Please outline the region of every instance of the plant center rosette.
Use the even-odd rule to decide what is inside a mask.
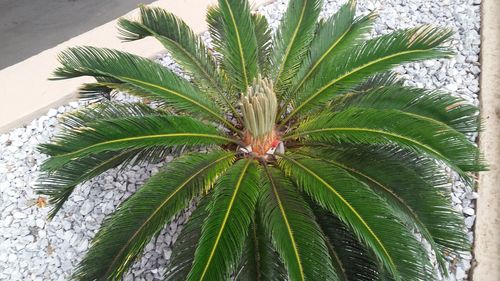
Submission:
[[[273,84],[269,79],[258,76],[254,81],[252,86],[250,86],[246,92],[242,93],[240,106],[242,113],[245,130],[243,140],[245,146],[239,149],[246,154],[259,157],[266,159],[269,155],[273,155],[276,150],[283,152],[283,144],[280,140],[280,134],[276,131],[275,126],[277,111],[277,99],[273,88]]]

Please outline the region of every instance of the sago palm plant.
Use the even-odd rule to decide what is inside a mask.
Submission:
[[[198,205],[178,237],[164,280],[354,280],[434,280],[436,274],[432,259],[446,275],[446,259],[470,248],[461,216],[450,206],[447,170],[452,170],[468,183],[473,184],[473,172],[483,169],[478,149],[465,135],[479,130],[478,110],[462,100],[440,91],[408,87],[390,69],[402,63],[449,57],[453,54],[445,45],[452,34],[448,29],[426,26],[402,30],[374,38],[368,38],[376,14],[355,17],[355,1],[350,1],[331,17],[318,21],[322,0],[291,0],[276,33],[271,32],[264,16],[252,13],[247,0],[220,0],[217,6],[209,8],[207,17],[213,48],[209,47],[181,20],[163,9],[142,7],[138,20],[120,19],[119,24],[123,40],[131,41],[151,36],[161,42],[184,71],[182,77],[148,59],[115,50],[90,47],[71,48],[60,55],[61,66],[55,71],[55,80],[91,75],[97,82],[83,85],[80,92],[82,98],[104,101],[69,115],[62,122],[62,132],[40,150],[51,157],[43,164],[38,192],[51,196],[53,217],[78,185],[113,167],[159,160],[179,147],[188,152],[167,164],[107,218],[73,276],[74,280],[120,280],[142,252],[146,244],[193,201]],[[152,105],[106,101],[116,91],[124,91],[150,101]]]

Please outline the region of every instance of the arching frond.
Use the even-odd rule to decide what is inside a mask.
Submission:
[[[233,273],[235,281],[288,281],[286,271],[278,254],[273,247],[269,237],[265,235],[263,227],[258,214],[256,214],[250,225],[249,231],[238,269]]]
[[[396,86],[384,86],[350,95],[337,106],[344,109],[351,107],[386,109],[395,109],[434,119],[444,123],[458,131],[464,133],[479,132],[480,126],[479,109],[475,106],[462,99],[441,91],[394,85]]]
[[[214,59],[207,49],[204,43],[183,20],[161,8],[154,7],[140,6],[141,16],[138,21],[134,21],[123,18],[119,19],[118,23],[122,37],[125,41],[131,41],[141,39],[145,37],[152,36],[156,38],[169,52],[177,63],[182,66],[184,70],[192,75],[192,82],[205,89],[220,104],[226,105],[235,117],[239,116],[233,105],[233,101],[227,98],[224,85]]]
[[[280,155],[279,164],[286,173],[297,181],[297,185],[303,190],[318,204],[332,212],[351,228],[358,238],[364,242],[396,280],[432,280],[434,274],[427,254],[415,237],[393,214],[386,202],[382,199],[367,186],[340,168],[321,160],[309,159],[301,157]]]
[[[454,255],[471,249],[464,231],[463,217],[452,208],[446,187],[449,186],[449,175],[433,161],[410,152],[393,147],[357,146],[356,147],[334,148],[314,147],[303,152],[307,155],[313,155],[318,158],[328,154],[328,159],[323,160],[339,167],[370,186],[373,190],[386,199],[393,209],[395,214],[409,226],[420,233],[430,244],[435,254],[443,273],[446,275],[445,256]]]
[[[255,205],[259,194],[258,177],[258,169],[254,160],[246,158],[236,162],[219,180],[216,184],[214,190],[214,194],[215,198],[209,208],[210,213],[207,218],[203,226],[202,233],[196,252],[192,268],[186,280],[226,280],[231,272],[236,268],[248,233],[248,228],[252,219],[255,209]]]
[[[91,248],[85,257],[80,263],[73,277],[77,280],[119,280],[137,256],[156,233],[179,212],[184,209],[193,198],[203,193],[206,189],[210,188],[215,179],[230,166],[234,159],[234,154],[226,152],[213,152],[208,154],[197,154],[187,155],[171,162],[163,169],[153,176],[133,195],[119,207],[117,211],[106,220],[104,225],[93,240]]]
[[[275,81],[275,87],[279,94],[283,93],[290,85],[291,80],[296,74],[307,52],[314,35],[316,24],[323,2],[322,0],[297,0],[295,1],[290,1],[287,9],[279,26],[273,41],[273,50],[271,54],[272,71],[271,76]]]
[[[115,50],[90,47],[79,47],[75,48],[70,48],[62,53],[59,57],[62,66],[54,71],[55,79],[64,79],[85,76],[102,77],[110,79],[115,82],[102,85],[113,86],[113,84],[123,84],[129,88],[135,88],[139,92],[149,94],[149,98],[158,99],[170,105],[175,106],[176,110],[208,118],[212,120],[220,122],[230,128],[234,129],[233,125],[225,119],[219,108],[212,102],[208,96],[197,89],[187,81],[164,67],[148,59]],[[133,95],[137,91],[132,91]]]
[[[385,72],[378,73],[367,78],[360,84],[354,88],[354,92],[365,91],[365,92],[371,90],[381,87],[388,86],[403,86],[405,81],[400,75],[392,71],[387,71]]]
[[[102,173],[111,168],[126,164],[132,161],[137,164],[143,160],[153,162],[163,157],[172,152],[171,148],[158,148],[154,149],[134,149],[122,151],[110,151],[74,160],[62,168],[52,172],[42,173],[38,179],[36,186],[37,193],[50,196],[50,202],[54,205],[48,217],[53,218],[71,194],[76,186]],[[156,110],[142,104],[137,103],[129,104],[122,104],[111,102],[105,102],[93,105],[78,111],[64,116],[60,123],[65,130],[74,130],[83,127],[87,124],[101,120],[125,117],[130,116],[145,116],[162,114],[162,111]]]
[[[196,249],[200,240],[202,227],[206,218],[209,213],[207,208],[211,201],[213,192],[212,192],[202,198],[184,226],[177,240],[173,246],[173,248],[170,260],[164,275],[165,281],[171,281],[186,280],[188,274],[191,268],[194,258]]]
[[[362,44],[355,46],[336,55],[318,68],[315,78],[304,84],[303,91],[299,92],[294,101],[295,107],[281,123],[286,123],[298,113],[304,113],[316,106],[320,106],[336,95],[354,87],[364,81],[367,77],[387,70],[399,64],[407,62],[447,57],[452,54],[448,49],[441,47],[442,43],[449,39],[452,33],[449,29],[443,29],[426,26],[417,28],[398,31],[369,40]]]
[[[283,108],[286,108],[291,98],[295,97],[297,92],[301,89],[305,82],[314,78],[316,72],[321,65],[328,62],[335,55],[341,52],[347,48],[351,48],[362,41],[370,31],[376,15],[372,13],[360,18],[355,19],[356,4],[356,0],[350,0],[340,8],[338,12],[325,21],[320,23],[318,29],[317,33],[311,43],[310,50],[301,65],[296,77],[294,76],[291,90],[282,96],[285,99]],[[282,108],[282,113],[285,111]]]
[[[218,133],[216,128],[188,117],[174,116],[135,116],[129,117],[98,121],[86,126],[64,131],[49,144],[44,144],[39,147],[40,151],[51,156],[42,166],[43,171],[53,171],[77,158],[107,151],[119,151],[142,148],[163,147],[169,147],[181,145],[209,145],[226,143],[235,141]]]
[[[252,14],[252,20],[254,24],[258,50],[258,59],[260,72],[263,76],[267,76],[270,70],[270,56],[272,49],[272,41],[271,30],[265,17],[259,14]]]
[[[206,20],[208,26],[208,30],[210,34],[211,41],[214,49],[218,54],[214,54],[220,64],[222,59],[221,55],[223,51],[225,45],[224,44],[225,38],[223,18],[221,14],[221,11],[217,5],[211,5],[207,7]]]
[[[365,144],[395,144],[407,149],[428,155],[445,163],[458,172],[466,179],[467,175],[463,172],[483,170],[480,153],[476,146],[469,141],[465,136],[441,122],[430,118],[396,110],[384,110],[351,108],[336,114],[332,113],[322,114],[303,123],[294,131],[283,139],[288,139],[303,136],[306,142],[344,143]]]
[[[378,261],[376,259],[357,238],[350,228],[335,216],[316,204],[312,203],[311,208],[316,216],[316,220],[327,238],[327,243],[331,257],[340,281],[366,281],[385,280],[380,277]]]
[[[123,18],[119,19],[118,24],[120,28],[121,38],[127,41],[132,41],[141,39],[150,36],[155,37],[169,52],[178,64],[182,66],[188,73],[192,74],[195,83],[208,89],[212,92],[223,92],[222,83],[218,74],[215,62],[206,48],[204,43],[183,20],[171,13],[157,7],[140,6],[140,19],[135,21]]]
[[[216,33],[211,35],[215,38],[220,38],[214,40],[214,44],[222,55],[222,66],[228,78],[236,89],[240,92],[244,92],[258,74],[258,49],[254,23],[250,13],[250,6],[247,0],[218,0],[218,8],[212,10],[208,15],[209,19],[210,31],[215,31]]]
[[[318,226],[315,222],[315,218],[311,210],[294,185],[281,171],[271,167],[264,167],[265,173],[263,176],[263,194],[261,200],[259,200],[259,208],[262,218],[262,223],[268,235],[272,240],[275,247],[283,260],[291,281],[302,280],[338,280],[331,262],[326,243],[326,239]]]

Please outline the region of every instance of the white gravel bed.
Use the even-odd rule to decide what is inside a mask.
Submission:
[[[47,141],[58,132],[58,120],[66,112],[74,110],[85,104],[73,102],[68,105],[49,110],[47,114],[33,121],[28,125],[0,136],[0,280],[67,280],[73,269],[82,258],[105,216],[111,213],[119,203],[132,194],[150,175],[155,173],[161,164],[126,167],[122,173],[112,170],[78,187],[53,221],[46,221],[49,208],[35,205],[38,198],[33,189],[39,166],[46,157],[36,151],[36,146]],[[450,60],[436,60],[423,63],[413,63],[397,69],[399,73],[408,78],[410,84],[428,88],[444,88],[477,105],[479,89],[479,52],[480,0],[358,0],[359,12],[363,14],[374,9],[379,10],[380,18],[376,24],[374,35],[421,24],[431,24],[451,27],[457,32],[453,44],[458,56]],[[171,246],[188,214],[182,214],[178,219],[165,228],[159,236],[146,247],[144,257],[137,261],[124,280],[161,280],[162,273],[171,253]],[[475,218],[475,205],[476,193],[452,176],[453,205],[463,213],[471,241],[473,237],[472,230]],[[467,280],[472,257],[469,253],[450,262],[451,276],[447,280]],[[288,1],[278,1],[259,10],[267,16],[272,26],[276,26]],[[345,1],[326,1],[324,16],[332,14]],[[178,69],[166,55],[157,59],[165,66]],[[125,95],[117,95],[117,99],[128,101],[135,100]],[[171,161],[172,155],[165,160]]]

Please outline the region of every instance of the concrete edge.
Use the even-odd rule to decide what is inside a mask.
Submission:
[[[0,105],[0,133],[5,133],[12,129],[25,125],[35,118],[43,114],[50,108],[59,106],[67,103],[76,97],[75,93],[77,88],[83,83],[94,80],[90,78],[83,78],[55,81],[47,80],[58,65],[57,55],[68,47],[86,45],[116,49],[146,57],[152,57],[165,50],[162,46],[152,38],[147,38],[139,41],[123,43],[118,38],[117,19],[79,35],[16,64],[0,70],[0,97],[2,101]],[[181,1],[171,0],[160,0],[148,5],[161,7],[179,16],[197,33],[201,33],[207,30],[205,19],[206,8],[210,5],[216,4],[217,0],[185,0]],[[275,0],[252,0],[253,9],[273,2]],[[137,17],[139,10],[135,9],[123,16],[131,18]]]
[[[477,213],[475,232],[474,255],[475,263],[473,267],[471,280],[478,281],[495,281],[500,280],[500,191],[499,187],[500,181],[500,91],[500,64],[500,17],[500,2],[496,0],[483,0],[481,10],[481,76],[480,80],[481,88],[481,112],[484,128],[479,137],[479,145],[489,167],[489,171],[479,173]]]

